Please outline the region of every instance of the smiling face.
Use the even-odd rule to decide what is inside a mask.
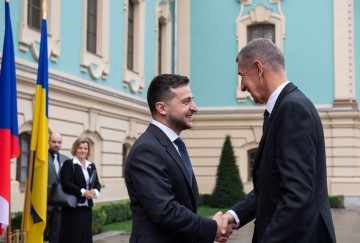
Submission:
[[[197,108],[194,102],[194,98],[189,85],[181,86],[170,90],[175,95],[171,100],[165,103],[166,111],[166,122],[169,128],[170,128],[179,134],[183,130],[191,128],[193,123],[193,113],[197,112]]]
[[[76,150],[76,155],[75,155],[80,161],[84,161],[87,157],[89,148],[88,147],[88,143],[86,142],[82,142],[84,143],[80,143],[79,147]]]

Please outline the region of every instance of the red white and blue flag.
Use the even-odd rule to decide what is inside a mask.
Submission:
[[[17,103],[16,78],[13,40],[11,23],[9,2],[5,2],[5,34],[1,64],[0,85],[0,235],[9,224],[10,191],[10,159],[18,157],[20,151],[18,137]]]

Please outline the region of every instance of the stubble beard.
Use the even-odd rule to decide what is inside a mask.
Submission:
[[[172,126],[180,131],[187,130],[185,129],[189,129],[193,126],[192,125],[185,122],[184,119],[182,119],[173,115],[172,113],[169,113],[169,120],[172,125]]]

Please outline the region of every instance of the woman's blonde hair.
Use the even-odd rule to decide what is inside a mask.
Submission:
[[[78,148],[79,148],[81,144],[86,143],[88,144],[88,152],[87,157],[89,157],[91,153],[90,144],[90,140],[86,137],[80,137],[76,139],[72,146],[71,153],[74,157],[76,154],[76,152]]]

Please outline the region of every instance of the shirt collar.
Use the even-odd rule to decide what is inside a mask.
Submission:
[[[78,165],[82,166],[81,162],[79,160],[75,155],[73,158],[73,163],[76,164],[80,164]],[[87,167],[92,163],[90,161],[86,160],[85,161],[85,168],[89,168]]]
[[[151,123],[156,126],[160,128],[167,136],[172,142],[179,137],[173,130],[161,123],[155,120],[152,120]]]
[[[281,92],[284,88],[289,82],[290,81],[286,81],[277,88],[271,95],[266,104],[266,110],[271,114],[274,107],[277,99]]]

